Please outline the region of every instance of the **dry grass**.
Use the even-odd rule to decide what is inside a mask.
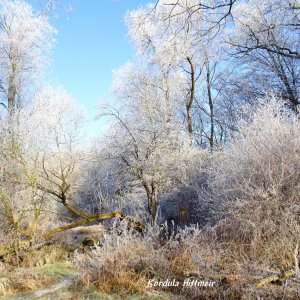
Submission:
[[[0,296],[19,292],[36,290],[51,285],[59,276],[59,269],[56,273],[52,269],[57,269],[60,267],[56,264],[60,262],[65,262],[68,254],[68,251],[61,246],[62,245],[53,245],[45,246],[37,250],[33,250],[30,248],[22,249],[18,251],[18,255],[19,267],[17,263],[16,253],[12,252],[8,253],[4,258],[4,262],[0,263]],[[55,267],[48,267],[54,264]]]
[[[49,245],[45,246],[41,246],[38,250],[31,247],[26,244],[27,246],[19,249],[17,253],[12,249],[9,251],[7,253],[3,258],[5,263],[10,266],[27,268],[38,267],[43,265],[48,264],[65,261],[68,255],[68,249],[64,248],[62,245],[58,244]]]
[[[197,268],[197,264],[193,261],[191,253],[197,244],[197,237],[199,230],[195,229],[193,233],[189,231],[189,239],[181,233],[174,236],[167,241],[162,238],[161,233],[158,229],[149,228],[143,237],[129,231],[124,227],[122,235],[119,235],[119,230],[112,230],[110,234],[107,234],[101,246],[97,246],[89,252],[75,255],[74,262],[78,269],[85,270],[85,274],[81,278],[82,285],[86,286],[92,283],[100,292],[109,294],[112,293],[131,294],[145,292],[147,289],[148,280],[153,277],[162,280],[172,277],[180,279],[184,277],[184,271]],[[178,241],[181,237],[182,242]],[[194,239],[193,243],[190,242]]]
[[[47,286],[51,285],[55,280],[54,278],[49,276],[37,274],[30,269],[26,269],[6,268],[5,271],[2,271],[0,277],[0,296],[6,295],[18,292],[34,290]]]
[[[31,268],[17,268],[10,266],[4,264],[0,265],[0,296],[8,295],[16,293],[33,291],[39,289],[45,288],[55,283],[64,277],[74,274],[74,271],[69,264],[65,263],[55,263],[51,264],[48,264],[41,267]]]
[[[238,243],[224,243],[217,240],[215,229],[201,230],[187,228],[178,232],[169,240],[161,240],[158,234],[158,230],[150,229],[143,237],[134,235],[127,231],[122,235],[118,235],[113,232],[106,236],[106,240],[101,246],[97,246],[92,250],[81,254],[77,253],[73,261],[78,270],[84,271],[75,289],[88,293],[91,286],[95,291],[105,294],[118,294],[124,297],[137,294],[144,294],[155,290],[161,292],[169,291],[186,299],[254,299],[261,295],[265,299],[281,299],[284,293],[286,299],[297,299],[300,295],[300,286],[297,280],[291,279],[258,289],[254,288],[253,284],[263,277],[275,274],[274,269],[263,266],[246,255],[243,247],[239,247]],[[183,287],[182,283],[185,278],[196,278],[200,280],[210,280],[218,282],[215,288],[207,288]],[[181,283],[179,287],[164,288],[160,287],[147,287],[149,279],[157,280],[176,279]]]

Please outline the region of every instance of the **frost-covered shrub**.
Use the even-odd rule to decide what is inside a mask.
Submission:
[[[255,111],[250,111],[248,121],[240,122],[240,129],[233,144],[225,150],[218,160],[218,164],[214,167],[212,185],[214,192],[214,201],[219,213],[216,218],[223,219],[222,226],[223,238],[250,245],[251,253],[262,261],[271,261],[282,265],[291,263],[294,248],[300,239],[300,205],[299,201],[300,189],[300,123],[298,117],[272,100],[265,104],[258,105]]]
[[[120,227],[116,227],[112,228],[111,232],[106,234],[103,241],[93,249],[82,254],[78,253],[75,256],[73,261],[76,267],[80,270],[86,270],[82,277],[83,284],[93,283],[99,291],[107,293],[127,291],[127,293],[132,293],[144,291],[147,287],[149,279],[158,280],[174,279],[181,280],[186,277],[191,273],[205,270],[203,274],[207,275],[211,266],[216,263],[216,258],[214,258],[214,249],[207,244],[203,244],[203,239],[202,232],[196,227],[191,227],[175,231],[167,238],[168,227],[164,226],[162,227],[148,227],[142,235],[138,235],[125,228],[122,229],[122,234],[120,234]]]

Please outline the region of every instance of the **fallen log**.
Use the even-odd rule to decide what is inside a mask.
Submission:
[[[45,232],[37,236],[44,238],[47,238],[52,235],[66,230],[89,224],[93,222],[108,219],[114,218],[118,218],[122,221],[126,219],[128,227],[141,232],[146,228],[145,224],[132,218],[128,216],[123,215],[120,211],[116,211],[94,215],[87,215],[82,219],[78,221],[68,224],[52,228]],[[25,250],[30,247],[33,249],[39,248],[39,246],[46,244],[43,242],[36,245],[32,245],[31,240],[32,236],[26,236],[25,240],[20,240],[17,245],[0,245],[0,260],[3,260],[5,256],[14,251],[19,250]]]
[[[141,230],[145,229],[145,224],[139,221],[137,221],[132,218],[128,216],[124,216],[121,212],[117,210],[117,211],[106,213],[99,214],[95,215],[90,215],[90,217],[83,218],[83,219],[76,222],[56,227],[49,230],[44,233],[41,234],[41,237],[46,238],[56,233],[66,230],[89,224],[96,221],[100,221],[102,220],[114,218],[119,218],[122,222],[122,220],[126,220],[128,222],[128,226],[132,228],[137,230]]]

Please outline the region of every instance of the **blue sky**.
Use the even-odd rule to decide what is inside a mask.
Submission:
[[[99,131],[101,131],[101,122],[92,121],[95,114],[95,105],[100,98],[113,99],[109,92],[112,79],[112,70],[120,66],[133,56],[133,49],[126,37],[127,30],[124,21],[124,16],[128,10],[136,8],[144,4],[149,2],[149,0],[121,0],[117,1],[113,0],[71,0],[61,2],[64,4],[70,3],[74,11],[67,14],[60,8],[57,13],[58,18],[52,18],[51,22],[58,31],[57,38],[57,43],[54,50],[53,57],[52,66],[47,75],[47,80],[54,84],[63,86],[83,105],[89,118],[88,129],[91,135],[95,135]]]

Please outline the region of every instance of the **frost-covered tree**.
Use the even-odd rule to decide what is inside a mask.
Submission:
[[[189,35],[195,37],[198,41],[204,38],[210,40],[218,39],[224,32],[223,28],[227,28],[228,35],[225,40],[231,47],[231,54],[236,54],[231,61],[233,65],[226,79],[228,79],[218,86],[225,86],[225,90],[218,89],[228,103],[230,108],[234,107],[231,102],[233,98],[238,102],[264,96],[269,93],[274,93],[286,100],[288,104],[294,111],[298,111],[299,99],[299,37],[299,2],[295,0],[275,0],[223,1],[213,0],[204,2],[200,1],[156,1],[149,9],[148,14],[144,15],[144,21],[150,16],[153,23],[165,22],[167,28],[166,33],[172,26],[172,21],[182,17],[182,23],[189,26]],[[180,35],[184,27],[180,27],[176,32],[176,36]],[[168,12],[160,16],[161,7]],[[198,22],[205,26],[193,26]],[[143,24],[138,27],[143,29]],[[147,44],[146,38],[143,44]]]
[[[53,45],[55,30],[49,23],[48,19],[44,14],[40,14],[33,9],[29,4],[22,0],[2,0],[0,3],[0,94],[1,103],[7,110],[10,117],[14,114],[15,111],[21,108],[25,101],[24,97],[25,90],[29,88],[35,80],[41,76],[41,70],[43,70],[49,61],[49,51]]]
[[[286,1],[272,0],[266,0],[262,1],[254,0],[250,0],[245,2],[238,2],[234,7],[232,11],[234,18],[234,27],[228,29],[226,41],[239,66],[236,72],[244,74],[247,82],[253,82],[252,95],[259,96],[268,93],[274,93],[286,100],[288,105],[295,111],[298,111],[299,99],[299,67],[300,63],[299,18],[299,5],[298,1],[284,0]]]
[[[151,219],[151,223],[155,224],[159,200],[159,195],[169,187],[184,180],[187,172],[189,158],[192,151],[189,145],[189,139],[182,131],[171,128],[163,128],[160,123],[151,120],[143,119],[139,113],[135,115],[131,114],[126,116],[113,109],[107,113],[114,117],[115,119],[110,128],[110,135],[105,145],[106,149],[109,149],[106,159],[117,162],[114,168],[123,174],[123,178],[132,189],[136,189],[143,190],[146,196],[147,202],[147,209]]]
[[[14,129],[14,136],[18,143],[18,147],[12,147],[7,143],[2,143],[1,146],[4,157],[3,171],[5,172],[5,184],[2,189],[8,194],[2,196],[2,211],[12,224],[17,223],[16,219],[21,216],[21,221],[28,220],[28,216],[35,212],[37,207],[39,207],[39,215],[45,215],[45,210],[52,211],[55,213],[56,206],[53,204],[53,200],[67,203],[69,195],[74,191],[73,186],[74,182],[72,176],[79,166],[82,159],[82,155],[80,155],[78,148],[80,130],[79,125],[82,118],[79,110],[69,94],[61,88],[55,88],[47,87],[37,92],[32,102],[20,112],[18,122],[19,126]],[[22,195],[27,190],[32,191],[32,198],[28,197],[24,201],[18,194]]]
[[[299,53],[299,38],[298,40],[300,22],[299,17],[299,2],[295,0],[286,0],[282,1],[276,0],[265,0],[261,1],[255,0],[249,0],[244,2],[240,1],[234,7],[232,11],[234,15],[235,27],[234,26],[236,36],[232,36],[232,43],[238,47],[239,52],[247,53],[257,49],[266,50],[277,55],[291,58],[300,59]]]
[[[224,138],[225,124],[221,117],[219,101],[222,101],[215,85],[226,64],[219,63],[222,59],[222,51],[219,44],[220,40],[215,38],[213,33],[208,30],[209,22],[215,22],[215,17],[198,8],[198,1],[194,0],[188,1],[177,1],[176,5],[171,1],[157,2],[131,12],[126,17],[129,35],[136,47],[138,54],[143,55],[150,64],[156,64],[159,70],[166,70],[174,76],[180,77],[182,84],[177,89],[181,88],[181,94],[177,103],[177,107],[182,112],[182,116],[187,128],[191,141],[202,146],[206,145],[213,149],[214,145],[221,142]]]
[[[164,128],[168,128],[171,124],[178,122],[178,116],[180,113],[178,110],[178,105],[182,96],[182,90],[184,83],[184,79],[182,74],[174,72],[169,69],[161,69],[156,66],[147,64],[147,61],[138,59],[134,62],[128,62],[122,66],[117,70],[114,71],[114,79],[112,87],[112,90],[119,100],[118,105],[123,109],[130,110],[134,113],[139,113],[141,117],[153,120],[158,123],[161,123]]]
[[[153,72],[145,67],[138,67],[129,63],[115,72],[115,79],[113,87],[119,103],[114,107],[107,107],[100,113],[106,116],[110,116],[112,121],[106,139],[106,159],[114,162],[115,169],[121,174],[126,186],[143,191],[146,196],[148,212],[151,218],[151,224],[155,223],[159,200],[159,194],[177,182],[184,179],[187,171],[190,154],[192,150],[189,144],[189,139],[173,112],[176,95],[176,85],[170,83],[161,71]]]
[[[137,49],[138,53],[148,53],[149,60],[156,63],[160,69],[175,70],[178,72],[178,67],[185,77],[185,84],[181,101],[185,108],[185,116],[187,125],[187,129],[191,139],[193,138],[193,129],[192,110],[196,95],[196,83],[200,73],[203,62],[199,60],[200,50],[199,52],[200,37],[194,29],[202,26],[202,19],[197,10],[192,11],[194,16],[187,20],[185,18],[187,13],[192,13],[186,11],[187,7],[197,2],[196,1],[182,1],[182,6],[173,7],[164,4],[158,3],[156,5],[152,4],[129,13],[126,18],[129,34]],[[170,14],[171,10],[174,10],[174,16],[166,21],[166,17]]]
[[[232,13],[233,7],[241,0],[214,0],[200,1],[202,0],[194,1],[183,1],[179,0],[175,1],[171,1],[157,0],[153,6],[153,10],[154,10],[161,5],[167,6],[169,10],[168,14],[164,16],[164,21],[170,20],[175,17],[179,15],[184,15],[185,22],[188,23],[189,19],[193,17],[194,12],[200,13],[198,12],[204,13],[202,16],[203,21],[206,23],[206,28],[201,29],[201,35],[203,36],[209,34],[213,37],[233,18]]]
[[[22,112],[20,121],[22,124],[20,131],[22,140],[23,152],[19,159],[24,175],[25,184],[32,186],[46,195],[49,202],[47,205],[53,208],[53,213],[59,213],[65,216],[68,211],[76,222],[79,219],[86,221],[90,215],[84,211],[84,207],[80,208],[76,201],[76,188],[80,181],[77,177],[82,171],[88,156],[86,152],[80,149],[80,144],[84,142],[84,138],[82,125],[84,120],[83,112],[79,105],[75,102],[71,95],[62,88],[45,87],[37,93],[33,102]]]

